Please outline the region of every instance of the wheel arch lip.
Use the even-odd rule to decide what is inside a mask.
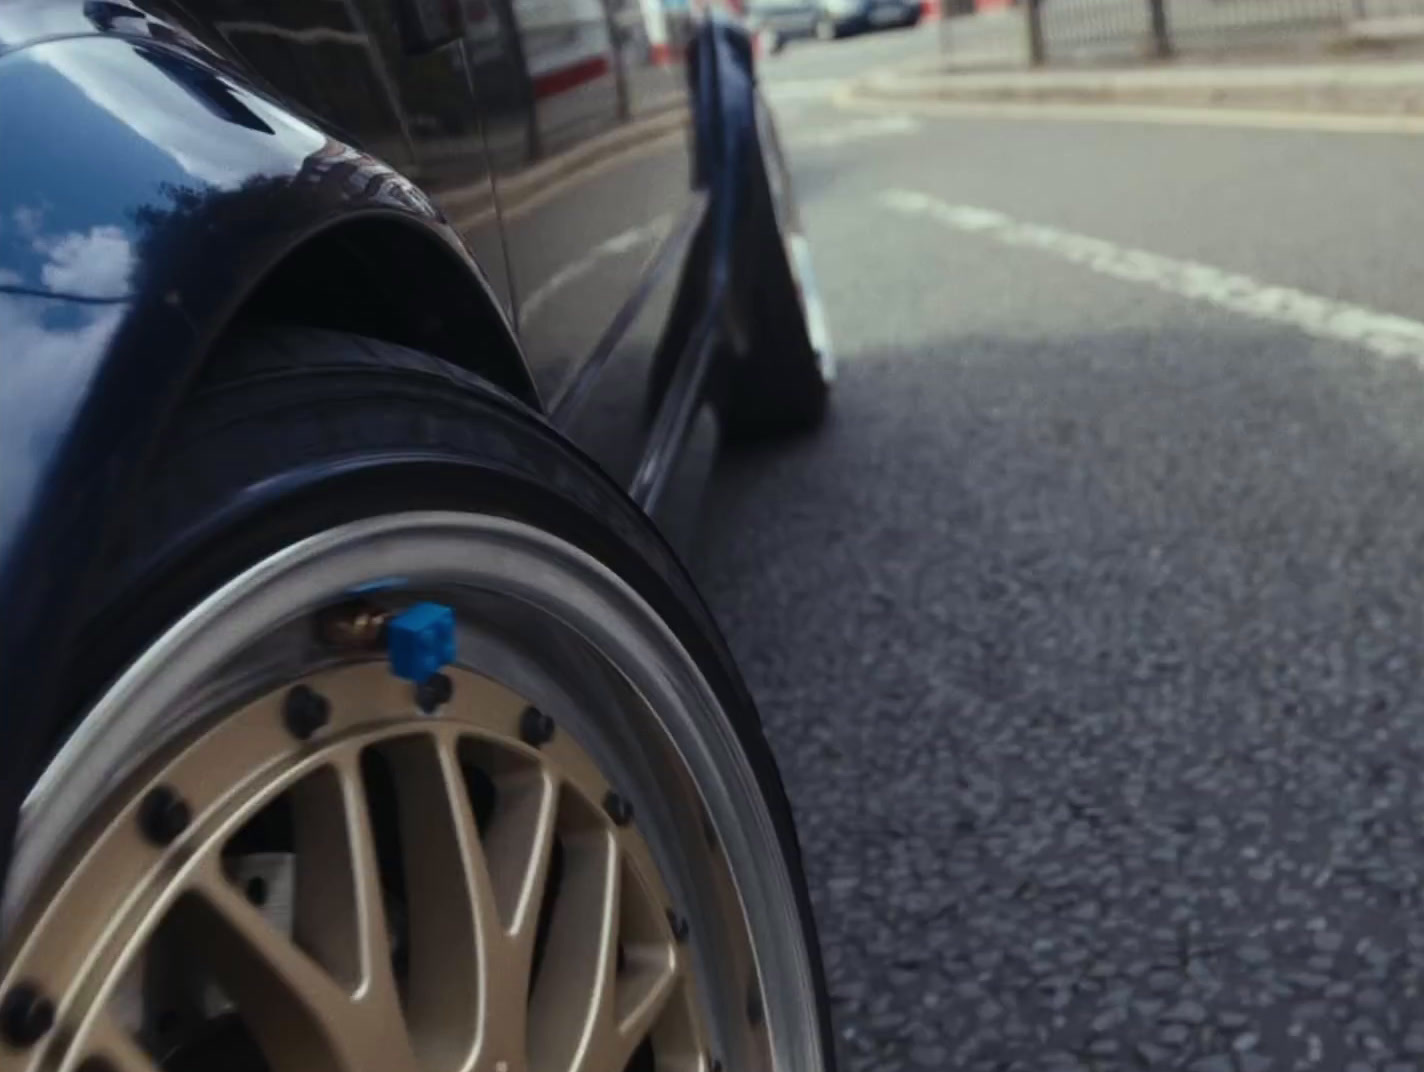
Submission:
[[[294,252],[348,224],[382,224],[410,237],[469,297],[458,312],[510,358],[502,388],[532,407],[541,405],[513,330],[476,261],[423,193],[398,173],[245,81],[215,53],[121,35],[89,35],[39,40],[0,54],[0,100],[8,136],[0,164],[0,506],[0,678],[6,689],[0,751],[34,756],[34,726],[55,699],[55,683],[107,536],[176,406],[243,303]],[[0,817],[0,859],[9,845],[11,814]]]
[[[710,226],[714,228],[711,291],[721,300],[734,259],[737,225],[748,196],[751,155],[757,152],[755,105],[756,76],[752,40],[745,27],[714,11],[708,16],[699,39],[699,97],[711,105],[701,108],[698,136],[701,156],[699,169],[711,192]]]

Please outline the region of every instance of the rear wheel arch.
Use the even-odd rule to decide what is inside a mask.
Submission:
[[[213,375],[213,362],[220,361],[226,334],[255,322],[280,323],[359,335],[421,351],[477,375],[538,411],[543,408],[516,338],[478,266],[430,230],[397,215],[365,214],[336,222],[305,238],[278,259],[215,334],[201,368],[202,375]]]
[[[342,219],[305,236],[277,257],[233,307],[210,323],[210,340],[194,358],[129,486],[135,492],[147,486],[163,468],[163,458],[192,405],[211,387],[245,374],[240,361],[246,337],[279,328],[298,338],[302,332],[340,334],[359,346],[390,344],[427,357],[431,367],[443,366],[460,381],[441,384],[444,391],[504,393],[534,414],[544,410],[514,335],[474,263],[435,231],[404,216],[370,213]],[[101,587],[116,563],[131,555],[135,528],[142,523],[127,504],[110,516],[102,536],[94,582]],[[297,344],[269,348],[265,373],[300,372],[320,360],[317,352]]]

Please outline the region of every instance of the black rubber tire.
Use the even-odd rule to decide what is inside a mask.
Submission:
[[[744,351],[732,357],[720,406],[724,433],[730,441],[750,441],[807,432],[821,425],[827,412],[830,392],[813,345],[774,205],[768,166],[781,169],[780,179],[790,198],[788,225],[799,227],[791,181],[778,145],[759,145],[752,159],[747,205],[740,222],[731,300]],[[765,128],[773,142],[776,136],[773,124]]]
[[[434,509],[477,511],[515,518],[558,535],[600,560],[641,594],[689,651],[718,695],[751,766],[772,816],[796,896],[816,984],[816,1002],[829,1072],[834,1070],[833,1036],[812,911],[790,809],[755,706],[715,625],[682,566],[645,515],[594,465],[536,414],[481,380],[436,358],[387,343],[308,328],[256,327],[234,335],[213,361],[217,372],[197,385],[168,432],[106,568],[107,583],[94,599],[102,608],[86,626],[65,716],[57,715],[51,736],[54,747],[110,680],[190,607],[243,570],[296,541],[338,524],[396,511]],[[330,475],[321,482],[250,508],[253,488],[283,484],[314,467]]]

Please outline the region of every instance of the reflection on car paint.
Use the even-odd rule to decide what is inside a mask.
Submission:
[[[521,327],[531,320],[557,293],[600,267],[606,261],[633,254],[653,245],[665,235],[672,222],[672,216],[665,214],[643,226],[633,228],[605,240],[578,259],[563,266],[520,303],[520,321]]]
[[[9,355],[5,368],[4,394],[6,419],[0,420],[0,509],[7,522],[0,529],[0,560],[13,551],[8,542],[22,532],[29,519],[36,494],[50,467],[54,447],[64,425],[55,421],[36,426],[18,417],[28,411],[70,418],[77,412],[91,386],[98,359],[110,345],[127,309],[121,300],[80,300],[14,292],[6,276],[0,276],[0,322],[6,326],[3,344]],[[128,264],[117,257],[105,271]],[[58,271],[69,273],[67,262]]]
[[[677,219],[697,210],[691,169],[689,96],[681,57],[692,28],[688,8],[652,0],[469,0],[453,4],[413,0],[212,0],[213,26],[265,83],[324,118],[343,138],[413,179],[451,222],[485,271],[517,331],[536,381],[545,393],[570,380],[594,354],[621,309],[634,297],[648,305],[646,320],[660,324],[671,307],[678,276],[672,272],[655,288],[642,287],[644,259],[611,254],[631,232],[647,236],[649,246]],[[638,343],[632,333],[599,361],[607,379],[646,380],[658,332]],[[617,430],[580,422],[584,445],[598,456],[627,448],[602,442]],[[597,271],[577,268],[594,258]]]

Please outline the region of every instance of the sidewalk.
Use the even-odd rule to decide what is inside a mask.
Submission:
[[[947,69],[943,60],[869,74],[855,86],[855,96],[884,101],[932,100],[971,103],[1145,105],[1189,108],[1212,107],[1395,116],[1424,116],[1424,60],[1239,65],[1235,64],[1180,62],[1092,69],[1070,68],[977,70]]]

